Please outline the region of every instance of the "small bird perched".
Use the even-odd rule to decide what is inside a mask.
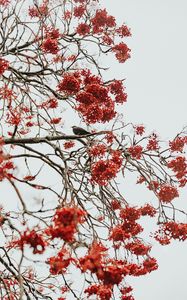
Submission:
[[[84,129],[80,127],[74,126],[72,126],[73,133],[76,135],[87,135],[91,133],[89,132]]]

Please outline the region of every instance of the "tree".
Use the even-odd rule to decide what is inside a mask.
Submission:
[[[123,79],[105,79],[107,69],[102,62],[106,55],[115,56],[119,63],[123,63],[130,58],[130,50],[125,41],[132,35],[126,24],[118,25],[114,17],[109,15],[95,0],[71,0],[17,1],[0,0],[1,20],[0,94],[1,98],[1,155],[0,168],[1,188],[6,190],[7,205],[4,200],[0,216],[1,232],[1,254],[0,295],[3,300],[16,299],[114,299],[133,300],[132,287],[127,284],[129,276],[143,276],[157,269],[158,265],[156,260],[151,254],[151,240],[146,241],[142,232],[150,229],[145,227],[141,220],[153,218],[158,227],[152,237],[163,245],[169,244],[173,239],[185,241],[187,237],[186,213],[175,205],[181,188],[185,187],[187,166],[184,154],[187,140],[185,127],[176,137],[163,145],[156,133],[147,133],[143,125],[126,124],[121,116],[120,111],[127,100],[127,96]],[[149,197],[155,197],[154,203],[146,203],[141,206],[134,206],[128,201],[121,181],[128,180],[128,172],[133,172],[138,184],[151,191]],[[82,126],[88,133],[79,131],[69,134],[68,127],[79,124],[81,119]]]

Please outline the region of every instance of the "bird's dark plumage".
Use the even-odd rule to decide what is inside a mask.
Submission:
[[[76,135],[87,135],[91,133],[89,132],[84,129],[80,127],[74,126],[72,126],[73,133]]]

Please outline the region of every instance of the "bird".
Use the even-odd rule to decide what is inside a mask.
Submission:
[[[84,129],[80,127],[74,126],[72,126],[72,130],[75,135],[87,135],[91,133],[89,132]]]

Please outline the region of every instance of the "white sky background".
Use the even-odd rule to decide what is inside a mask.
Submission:
[[[128,96],[128,102],[124,111],[126,122],[140,123],[144,123],[150,131],[155,130],[164,139],[172,139],[187,123],[187,85],[186,81],[187,65],[187,0],[102,0],[101,2],[110,14],[114,15],[119,22],[125,22],[131,29],[132,33],[132,37],[127,40],[127,44],[132,50],[132,58],[124,64],[113,63],[111,70],[113,77],[125,77]],[[187,300],[187,287],[186,283],[187,273],[187,243],[177,243],[165,247],[156,245],[152,253],[158,260],[160,266],[159,270],[151,273],[150,275],[137,278],[130,281],[135,288],[134,295],[136,300]],[[182,194],[182,199],[178,200],[183,202],[183,208],[187,210],[186,189]],[[134,196],[138,197],[141,195],[132,189]],[[151,197],[148,200],[147,193],[140,198],[145,197],[148,203]]]
[[[132,37],[127,39],[127,43],[131,51],[131,59],[124,64],[120,64],[110,59],[106,65],[112,66],[107,75],[111,78],[126,78],[126,84],[128,96],[128,101],[125,105],[124,111],[125,121],[137,124],[144,123],[149,131],[155,131],[164,139],[172,139],[187,123],[187,85],[186,81],[187,65],[187,0],[100,0],[103,7],[106,7],[108,12],[116,17],[120,24],[124,22],[131,28],[132,33]],[[136,300],[187,300],[187,286],[186,282],[187,274],[187,243],[179,243],[177,242],[165,247],[155,244],[152,254],[158,259],[159,267],[158,271],[153,272],[149,275],[127,280],[134,288],[134,296]],[[134,180],[127,182],[127,190],[128,200],[139,200],[147,202],[152,202],[152,193],[148,192],[143,187],[135,186],[136,176],[134,176]],[[180,206],[187,211],[187,188],[182,194],[181,199],[176,199],[176,206]],[[66,123],[68,129],[71,127],[67,124],[73,119],[69,118]],[[150,226],[148,217],[146,226]],[[3,197],[0,199],[8,202],[7,199]]]

